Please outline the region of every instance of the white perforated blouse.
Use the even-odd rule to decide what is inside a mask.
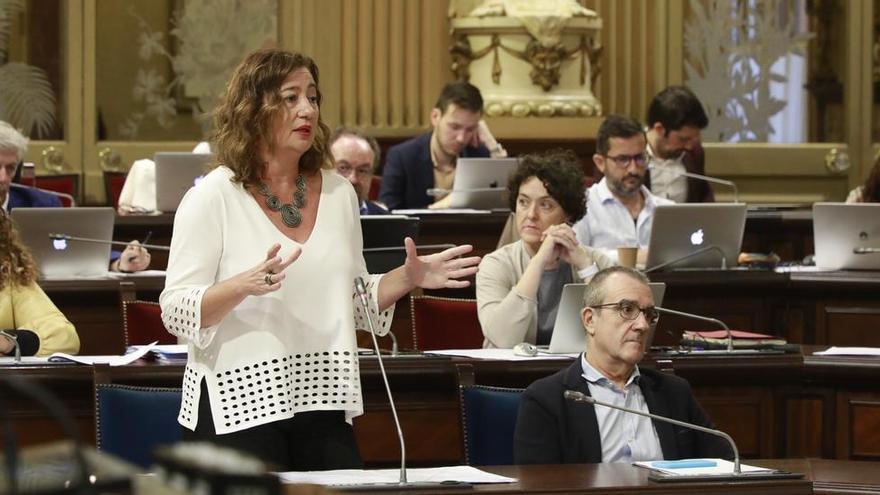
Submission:
[[[298,412],[321,410],[344,410],[348,420],[363,413],[355,329],[369,329],[365,315],[355,297],[353,278],[363,276],[371,297],[371,310],[379,334],[388,333],[394,306],[380,314],[375,304],[380,275],[368,276],[363,258],[357,197],[348,181],[331,171],[322,170],[322,188],[315,227],[302,248],[302,255],[285,270],[286,278],[279,290],[262,296],[248,296],[217,325],[201,329],[200,301],[207,288],[253,267],[265,259],[265,252],[276,242],[282,245],[280,256],[287,256],[297,243],[279,232],[249,193],[241,185],[230,181],[232,170],[221,166],[214,170],[186,194],[176,214],[165,288],[160,297],[163,322],[170,333],[188,342],[189,355],[183,381],[183,396],[178,422],[188,429],[196,429],[201,380],[206,379],[216,433],[223,434],[293,417]]]

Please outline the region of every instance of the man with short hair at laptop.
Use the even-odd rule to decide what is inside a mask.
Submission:
[[[36,188],[12,185],[12,180],[18,172],[27,150],[28,138],[6,122],[0,121],[0,202],[4,211],[10,211],[15,208],[40,207],[62,207],[61,202],[57,196],[40,190]],[[135,240],[128,245],[121,255],[115,251],[111,257],[110,270],[124,272],[144,271],[150,264],[150,254],[146,249],[139,247],[139,243]]]
[[[654,196],[644,185],[647,171],[646,136],[642,126],[632,118],[620,115],[609,115],[600,126],[597,137],[597,150],[593,157],[594,164],[605,176],[587,190],[587,214],[573,227],[581,244],[604,250],[615,262],[619,262],[616,249],[620,247],[638,247],[638,263],[645,263],[654,213],[658,205],[673,204],[670,200]]]
[[[454,181],[456,162],[459,157],[506,157],[506,152],[496,140],[483,120],[483,100],[478,88],[466,82],[459,81],[446,84],[430,114],[433,130],[392,147],[388,153],[384,167],[379,199],[389,209],[445,208],[449,206],[450,194],[437,202],[426,191],[433,188],[451,190]]]
[[[361,215],[378,215],[387,214],[388,210],[382,205],[368,199],[373,177],[373,173],[378,164],[381,151],[375,139],[356,129],[345,127],[339,127],[334,132],[329,141],[330,152],[333,158],[337,172],[348,180],[353,186],[358,197]]]
[[[684,379],[649,368],[638,367],[650,344],[652,327],[659,317],[646,276],[633,269],[616,266],[599,271],[586,286],[581,317],[586,335],[586,350],[573,364],[555,374],[532,383],[523,394],[514,435],[514,459],[516,464],[540,464],[626,462],[690,458],[733,458],[733,452],[725,440],[719,437],[599,405],[566,400],[563,393],[571,390],[601,401],[714,429],[713,425],[694,397],[689,385]]]
[[[701,103],[694,93],[684,86],[670,86],[658,93],[650,102],[647,115],[648,128],[647,135],[650,170],[646,178],[645,184],[655,195],[670,199],[676,202],[714,202],[714,195],[709,183],[703,180],[690,178],[680,175],[683,172],[705,175],[705,157],[701,142],[701,130],[708,125],[708,119]]]

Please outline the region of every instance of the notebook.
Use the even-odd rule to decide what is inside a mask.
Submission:
[[[581,312],[584,306],[583,300],[584,290],[587,284],[579,283],[575,284],[566,284],[563,289],[549,346],[549,353],[576,353],[583,352],[586,348],[585,330],[581,317]],[[650,283],[649,286],[652,292],[655,306],[661,306],[665,293],[666,283]],[[650,337],[646,347],[650,347],[653,336]]]
[[[516,168],[518,162],[516,158],[458,158],[456,166],[455,178],[450,200],[450,208],[465,208],[489,210],[494,209],[509,209],[508,192],[507,186],[509,177]]]
[[[110,207],[78,207],[76,208],[15,208],[10,214],[24,242],[36,259],[42,279],[97,278],[107,276],[111,249],[109,242],[112,238],[115,215],[114,209]],[[99,240],[108,242],[92,242],[55,238],[51,238],[49,234],[59,234],[68,236]]]
[[[385,273],[402,265],[407,257],[404,246],[404,237],[411,237],[414,241],[418,241],[419,225],[419,219],[400,215],[370,215],[361,217],[361,224],[363,240],[363,253],[368,273]]]
[[[198,154],[183,152],[159,152],[154,155],[156,188],[156,209],[161,212],[175,212],[185,194],[207,171],[214,158],[213,154]]]
[[[648,270],[659,265],[681,258],[700,249],[714,246],[718,248],[679,261],[669,265],[667,269],[696,268],[721,268],[722,252],[728,268],[736,266],[742,242],[745,224],[747,207],[745,203],[702,203],[690,204],[661,205],[655,209],[646,265]]]
[[[813,208],[813,219],[815,258],[815,263],[818,268],[832,270],[859,269],[880,270],[880,203],[814,203]]]

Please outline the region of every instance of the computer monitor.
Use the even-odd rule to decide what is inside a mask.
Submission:
[[[404,237],[411,237],[414,241],[418,241],[419,229],[419,218],[396,215],[368,215],[361,217],[361,224],[363,240],[363,254],[369,273],[385,273],[403,264],[406,258],[406,253],[404,247]]]

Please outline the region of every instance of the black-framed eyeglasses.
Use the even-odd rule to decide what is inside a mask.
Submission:
[[[640,313],[644,313],[647,322],[652,325],[656,324],[659,319],[660,315],[659,311],[653,306],[646,307],[642,308],[634,301],[624,299],[619,302],[588,306],[595,309],[608,308],[612,307],[616,308],[620,317],[626,320],[633,320],[637,319]]]
[[[627,155],[617,155],[615,156],[605,155],[608,159],[612,160],[618,167],[623,168],[627,167],[630,162],[634,162],[638,167],[645,167],[647,163],[648,159],[647,153],[639,153],[641,154]]]

